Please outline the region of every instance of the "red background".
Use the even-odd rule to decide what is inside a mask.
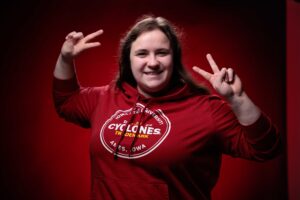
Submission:
[[[220,66],[234,68],[243,81],[246,91],[261,109],[268,113],[284,135],[286,135],[285,60],[285,2],[281,0],[253,1],[246,2],[214,0],[209,3],[193,0],[178,1],[140,0],[129,0],[75,1],[68,0],[48,3],[41,1],[28,1],[1,6],[1,72],[1,170],[1,199],[60,200],[70,199],[75,200],[88,199],[90,183],[89,146],[89,131],[65,122],[56,115],[51,96],[51,84],[53,68],[66,34],[74,30],[87,34],[103,27],[105,34],[98,39],[103,45],[83,55],[76,61],[79,78],[82,84],[91,86],[107,84],[114,76],[117,68],[117,54],[120,37],[135,20],[143,14],[153,14],[165,17],[176,24],[183,32],[184,62],[189,70],[194,64],[210,71],[204,55],[210,52]],[[224,156],[220,179],[213,193],[213,199],[250,200],[256,199],[275,200],[287,199],[286,155],[284,151],[281,156],[265,163],[258,163]]]
[[[300,128],[299,124],[300,120],[300,95],[299,84],[300,62],[300,1],[296,2],[291,0],[287,0],[287,5],[287,61],[286,80],[287,108],[287,148],[288,152],[287,156],[288,176],[288,192],[290,200],[300,200],[300,161],[299,157],[300,151]]]

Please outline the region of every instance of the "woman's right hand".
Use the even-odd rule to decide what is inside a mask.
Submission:
[[[100,46],[100,42],[90,42],[90,41],[103,33],[103,30],[99,30],[97,31],[92,33],[84,37],[82,33],[73,31],[66,36],[66,39],[62,46],[60,55],[59,56],[56,63],[54,71],[54,76],[58,79],[65,80],[70,79],[76,75],[75,67],[73,62],[75,57],[79,55],[82,52],[88,49]]]
[[[66,39],[62,46],[61,51],[61,56],[65,59],[69,60],[70,61],[72,60],[82,52],[88,49],[100,46],[101,45],[100,42],[89,42],[98,36],[104,33],[102,29],[88,35],[84,37],[83,33],[81,32],[76,32],[74,31],[68,34],[65,39]]]

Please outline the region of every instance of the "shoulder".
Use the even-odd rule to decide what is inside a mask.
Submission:
[[[209,95],[207,98],[208,103],[212,112],[218,112],[223,111],[224,113],[224,111],[228,112],[229,110],[231,113],[231,109],[228,103],[223,99],[219,96],[215,95]]]
[[[109,85],[105,85],[103,86],[81,86],[80,89],[80,93],[91,94],[103,94],[108,92],[109,90]]]
[[[100,95],[107,95],[107,94],[116,92],[117,89],[116,88],[114,84],[113,83],[109,83],[109,84],[98,86],[87,87],[83,87],[81,86],[80,88],[81,92],[87,93],[91,93],[92,95],[92,93]]]
[[[196,101],[205,103],[209,105],[210,106],[215,106],[225,104],[227,104],[226,101],[219,96],[214,94],[204,94],[194,93],[189,97],[191,98],[196,100]]]
[[[214,94],[205,94],[201,95],[197,94],[193,94],[191,98],[194,104],[195,104],[199,107],[201,107],[208,112],[213,116],[228,114],[231,112],[232,112],[230,105],[223,99],[219,96]]]

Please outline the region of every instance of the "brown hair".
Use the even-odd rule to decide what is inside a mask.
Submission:
[[[178,34],[174,25],[173,25],[167,20],[161,17],[145,16],[138,20],[136,24],[130,29],[120,43],[119,52],[119,73],[117,76],[116,81],[117,87],[123,90],[122,85],[123,82],[127,82],[133,86],[136,86],[136,81],[133,76],[131,69],[130,54],[132,44],[142,33],[150,31],[157,29],[163,32],[169,40],[173,54],[173,68],[172,81],[178,82],[179,81],[183,81],[187,84],[193,89],[197,90],[203,94],[209,93],[207,89],[204,86],[196,84],[188,73],[185,69],[182,63],[182,51],[181,46],[179,40]]]

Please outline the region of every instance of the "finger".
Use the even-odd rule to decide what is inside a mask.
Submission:
[[[212,54],[207,54],[206,57],[211,67],[213,72],[216,73],[220,71],[219,68],[213,59],[211,55]]]
[[[214,82],[214,87],[217,88],[221,86],[224,81],[226,77],[226,68],[222,68],[219,72],[215,77]]]
[[[224,82],[229,83],[228,69],[223,67],[221,70],[221,71],[225,71],[224,78],[223,76],[223,81],[226,81]]]
[[[196,66],[195,65],[192,69],[203,77],[207,80],[211,80],[210,79],[212,75],[212,74]]]
[[[100,42],[90,42],[92,43],[87,43],[84,45],[84,49],[88,49],[97,47],[101,45]]]
[[[87,42],[90,40],[91,40],[100,35],[103,34],[103,30],[101,29],[88,35],[84,38],[84,41]]]
[[[236,90],[238,93],[238,95],[241,95],[243,92],[243,88],[241,80],[237,74],[235,74],[234,81],[237,86],[236,85]]]
[[[82,39],[84,36],[82,32],[78,32],[73,35],[73,39],[78,40]]]
[[[227,74],[228,82],[230,83],[234,81],[234,70],[232,68],[228,68],[227,70]]]
[[[72,32],[70,32],[65,38],[66,40],[69,39],[73,38],[73,35],[77,33],[74,31]]]

